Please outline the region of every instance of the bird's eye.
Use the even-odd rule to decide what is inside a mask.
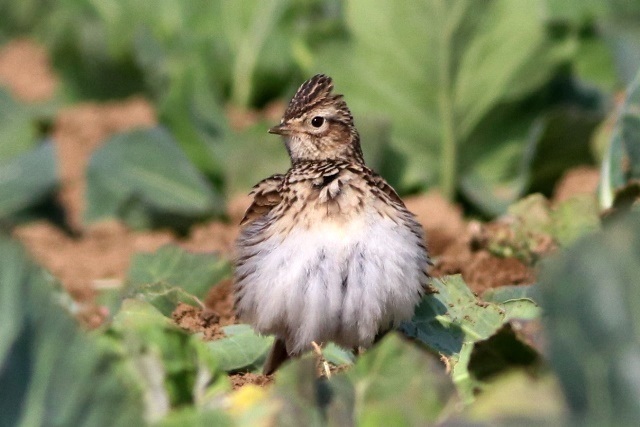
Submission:
[[[316,116],[312,118],[311,122],[312,126],[318,128],[322,126],[324,122],[324,118],[320,116]]]

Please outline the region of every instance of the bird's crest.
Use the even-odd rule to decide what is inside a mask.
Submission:
[[[324,106],[333,105],[344,117],[348,122],[352,123],[353,121],[351,114],[341,94],[332,94],[333,86],[333,82],[331,78],[323,74],[317,74],[302,84],[290,102],[284,114],[283,120],[286,121],[301,116],[305,113],[313,109]]]

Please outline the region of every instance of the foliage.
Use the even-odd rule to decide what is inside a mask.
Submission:
[[[209,350],[219,362],[222,369],[226,371],[236,371],[241,369],[252,370],[258,370],[262,365],[266,358],[267,353],[273,342],[273,338],[258,336],[249,325],[241,324],[239,325],[233,325],[223,328],[226,338],[220,339],[207,344]]]
[[[53,192],[58,182],[54,149],[52,142],[48,140],[38,142],[38,123],[49,111],[49,106],[29,106],[18,102],[7,92],[0,87],[0,221],[9,219],[13,215],[41,202]]]
[[[206,344],[196,336],[191,337],[180,330],[164,315],[146,301],[144,286],[125,301],[107,329],[89,337],[77,329],[58,306],[55,315],[65,319],[70,334],[89,348],[88,340],[105,354],[111,354],[112,372],[126,373],[125,389],[137,394],[138,399],[127,403],[142,412],[148,421],[178,422],[178,420],[212,416],[229,419],[220,412],[220,398],[228,392],[228,384],[219,369],[232,370],[257,366],[271,343],[270,339],[257,336],[246,326],[241,325],[225,328],[226,338]],[[315,380],[315,369],[305,360],[293,363],[278,374],[277,386],[267,393],[266,401],[279,402],[274,416],[286,424],[294,414],[301,410],[317,422],[325,417],[367,424],[401,421],[412,424],[424,419],[435,419],[441,416],[447,400],[455,398],[450,381],[432,357],[415,346],[407,343],[392,335],[360,359],[348,373],[339,375],[328,382]],[[14,243],[6,243],[9,252],[3,248],[3,259],[5,263],[3,283],[30,283],[23,276],[42,278],[42,272],[31,267]],[[22,315],[16,315],[13,309],[3,311],[7,316],[3,328],[3,343],[12,343],[25,333],[47,336],[47,329],[56,323],[49,317],[34,330],[22,331],[22,321],[32,315],[32,309],[27,308]],[[55,367],[58,377],[77,372],[79,358],[89,357],[92,353],[86,350],[66,355],[67,364],[55,365],[42,359],[43,366]],[[15,345],[3,347],[3,375],[13,371],[15,361],[12,357]],[[464,283],[454,277],[450,283],[451,293],[440,298],[458,298],[465,293]],[[187,277],[190,265],[174,262],[169,277]],[[452,313],[440,318],[450,327],[458,321],[464,327],[473,327],[474,321],[468,322]],[[510,307],[529,300],[520,298],[500,304],[508,310],[498,315],[505,319],[513,317]],[[20,297],[19,288],[9,287],[10,294],[3,301],[7,307],[18,307],[11,298]],[[445,338],[443,327],[436,327],[434,337],[425,340],[435,346]],[[236,419],[250,416],[251,411],[260,411],[260,405],[250,405],[234,415]],[[51,287],[37,288],[51,305]],[[143,257],[136,262],[141,265],[147,261],[151,271],[156,260],[152,257]],[[46,374],[29,387],[43,387],[47,380]],[[66,390],[82,390],[82,382],[76,382],[73,387],[66,385]],[[423,308],[417,315],[416,323],[425,322]],[[517,316],[532,315],[533,304]],[[77,410],[70,407],[68,416],[78,416]],[[469,306],[461,306],[460,313],[472,310]],[[419,412],[408,410],[414,407],[423,408]],[[185,405],[191,405],[195,410],[186,410]],[[319,400],[315,397],[317,393],[324,397]],[[429,327],[417,326],[423,331]]]
[[[220,145],[215,148],[217,157],[227,159],[223,168],[226,179],[227,194],[247,194],[256,183],[268,176],[286,171],[290,163],[283,146],[277,137],[266,132],[269,126],[266,122],[262,121],[234,134],[228,134]]]
[[[494,0],[482,5],[467,1],[399,3],[380,0],[374,9],[367,2],[356,0],[349,3],[283,0],[267,2],[196,1],[192,2],[96,1],[92,0],[49,2],[33,0],[2,6],[4,16],[13,17],[0,24],[0,33],[8,35],[26,32],[40,37],[49,47],[57,68],[64,76],[64,94],[71,98],[120,97],[143,91],[151,96],[162,120],[191,162],[218,187],[238,191],[252,175],[245,177],[227,159],[241,159],[250,171],[266,168],[263,158],[275,159],[274,173],[286,167],[286,155],[277,144],[255,144],[253,132],[238,134],[227,125],[223,112],[226,103],[245,108],[261,107],[276,97],[286,97],[306,76],[319,71],[331,74],[352,107],[360,127],[374,129],[363,140],[365,151],[377,151],[378,141],[370,135],[384,134],[389,143],[376,167],[404,194],[437,185],[448,197],[460,196],[483,214],[496,215],[529,189],[549,193],[564,170],[573,165],[593,161],[588,150],[589,136],[602,116],[610,93],[640,66],[640,49],[636,43],[638,7],[621,0],[570,3],[554,0]],[[253,143],[248,151],[234,143],[242,140]]]
[[[373,11],[365,1],[353,1],[347,9],[347,21],[354,38],[352,47],[341,44],[330,50],[319,60],[336,79],[357,114],[382,113],[381,105],[393,120],[392,141],[401,152],[413,160],[404,168],[400,188],[438,184],[446,196],[453,196],[458,180],[489,189],[501,184],[503,193],[508,191],[507,202],[518,196],[526,182],[527,165],[513,171],[506,169],[525,161],[532,117],[517,126],[507,126],[515,120],[507,114],[519,100],[548,81],[561,61],[567,58],[571,44],[564,42],[555,42],[546,34],[543,22],[530,19],[538,6],[532,2],[495,1],[483,4],[462,1],[445,3],[436,1],[406,3],[400,6],[393,2],[382,2]],[[500,120],[491,127],[501,130],[480,144],[472,144],[479,137],[473,132],[490,114]],[[501,167],[505,170],[488,175],[483,170]],[[501,104],[507,104],[506,109],[500,113],[492,111]],[[499,178],[498,182],[487,181],[491,175]],[[402,72],[395,71],[398,64],[402,64]],[[475,148],[482,146],[482,157]]]
[[[15,100],[7,91],[0,88],[0,138],[3,142],[0,148],[0,160],[5,162],[18,155],[26,152],[35,145],[36,137],[36,127],[34,121],[34,110]]]
[[[349,372],[348,377],[352,381],[355,394],[355,417],[357,425],[416,425],[437,420],[444,408],[445,403],[454,396],[451,385],[446,376],[442,366],[436,363],[435,359],[421,351],[417,347],[406,345],[397,335],[392,334],[377,347],[363,356]],[[399,366],[403,367],[402,372],[397,371]]]
[[[141,93],[154,104],[160,123],[156,128],[116,134],[92,154],[87,172],[86,223],[113,217],[139,229],[165,227],[179,234],[188,232],[195,222],[225,215],[225,197],[247,192],[260,178],[286,170],[290,161],[278,139],[265,133],[273,120],[271,110],[281,106],[304,79],[317,72],[330,74],[354,113],[367,161],[404,195],[436,187],[451,199],[461,201],[467,213],[487,217],[501,215],[508,234],[488,241],[487,249],[495,255],[518,258],[541,269],[539,285],[498,287],[476,296],[459,275],[433,280],[434,294],[425,296],[412,319],[360,356],[331,344],[322,348],[322,362],[311,354],[283,365],[271,387],[246,386],[232,391],[229,375],[259,371],[273,340],[256,334],[247,324],[222,327],[223,337],[209,342],[176,326],[171,317],[179,302],[200,308],[208,290],[230,276],[230,263],[218,254],[194,254],[173,245],[133,257],[124,287],[97,301],[108,301],[110,317],[102,329],[83,331],[66,311],[71,298],[46,271],[32,264],[14,241],[0,236],[0,408],[2,425],[419,425],[439,423],[486,425],[631,424],[640,415],[636,366],[639,352],[636,317],[640,223],[637,214],[602,215],[602,207],[621,211],[640,200],[640,2],[628,0],[534,0],[442,1],[259,1],[25,0],[0,2],[0,43],[22,35],[44,43],[63,82],[53,101],[41,105],[21,103],[0,88],[0,227],[10,228],[55,199],[60,182],[50,123],[57,107],[66,103],[120,98]],[[548,198],[561,175],[575,165],[593,164],[601,156],[600,206],[590,194],[551,204]],[[318,366],[326,361],[337,369],[331,378],[318,378]],[[540,347],[531,329],[547,336],[549,352]],[[558,250],[550,261],[540,242]],[[247,117],[244,124],[229,120],[235,111]],[[596,151],[589,143],[599,125]],[[600,124],[614,104],[610,121]],[[628,85],[623,101],[616,92]]]
[[[633,423],[638,418],[640,411],[637,390],[638,385],[634,362],[640,353],[639,325],[636,314],[640,299],[638,295],[640,272],[638,261],[640,253],[640,218],[637,213],[611,224],[600,233],[583,238],[571,248],[547,263],[541,283],[546,313],[545,320],[550,340],[550,360],[558,375],[576,422],[580,424],[587,422],[591,425],[620,425]]]
[[[161,128],[147,130],[137,130],[114,136],[93,154],[87,172],[87,208],[85,212],[85,221],[92,222],[109,217],[120,217],[132,227],[141,228],[162,225],[170,221],[179,227],[181,221],[192,221],[215,213],[220,214],[223,210],[221,198],[180,150],[171,136]]]
[[[378,346],[358,361],[349,373],[336,375],[329,380],[317,378],[313,361],[307,358],[285,365],[277,375],[275,386],[252,405],[236,412],[236,418],[259,420],[285,426],[308,425],[417,425],[437,419],[447,402],[455,397],[445,374],[432,357],[394,335],[389,335]],[[397,370],[400,365],[406,369]]]
[[[588,194],[575,195],[566,200],[553,205],[543,196],[537,193],[528,196],[511,205],[503,221],[504,226],[497,232],[488,237],[488,242],[484,243],[487,249],[494,254],[501,257],[515,257],[532,266],[544,255],[557,246],[564,247],[568,246],[583,235],[598,230],[600,226],[599,212],[595,198]]]
[[[598,229],[600,224],[597,207],[594,198],[590,195],[576,195],[551,207],[548,201],[539,195],[534,194],[509,207],[508,213],[510,217],[515,219],[518,234],[522,236],[526,234],[545,234],[551,237],[560,245],[567,246],[574,242],[580,236]]]
[[[473,295],[460,276],[450,276],[443,279],[435,279],[431,282],[437,293],[426,296],[417,308],[413,320],[403,326],[402,330],[409,336],[414,337],[436,352],[446,357],[451,370],[452,379],[464,400],[468,402],[473,400],[474,391],[480,384],[469,370],[469,365],[475,344],[491,337],[512,319],[532,320],[539,316],[539,307],[529,298],[517,298],[498,303],[484,302]]]
[[[44,425],[48,424],[69,425],[139,425],[142,420],[142,397],[138,384],[131,380],[131,371],[119,362],[119,354],[102,344],[100,339],[80,330],[73,319],[56,302],[51,281],[44,272],[28,261],[19,246],[3,237],[0,241],[1,324],[0,333],[0,377],[3,386],[0,391],[0,411],[3,425]]]
[[[84,365],[90,374],[92,392],[120,380],[116,393],[120,400],[100,394],[101,405],[109,405],[124,418],[138,411],[136,416],[169,424],[211,419],[231,425],[273,421],[280,425],[309,424],[357,425],[419,424],[426,420],[471,420],[489,425],[499,421],[527,420],[539,423],[557,423],[565,419],[566,410],[551,374],[531,374],[536,358],[525,360],[523,353],[514,358],[513,348],[525,345],[521,335],[505,332],[505,324],[535,320],[539,315],[537,287],[504,287],[485,293],[482,300],[473,295],[458,275],[432,282],[438,293],[427,296],[403,331],[447,359],[450,373],[427,352],[393,334],[356,360],[352,368],[327,380],[317,379],[314,364],[308,357],[288,364],[276,375],[276,386],[260,391],[249,386],[232,393],[223,372],[259,368],[272,339],[255,335],[245,324],[224,328],[226,338],[207,343],[178,329],[169,318],[170,310],[156,310],[150,284],[134,287],[108,327],[89,335],[79,330],[64,311],[53,303],[57,297],[42,271],[32,266],[14,243],[2,241],[2,283],[15,286],[3,286],[0,360],[0,376],[14,400],[37,392],[49,382],[71,375],[65,417],[81,416],[73,402],[78,392],[86,396],[82,402],[94,402],[83,386]],[[578,417],[597,420],[634,417],[634,399],[601,400],[603,387],[614,395],[628,386],[622,366],[606,368],[613,359],[622,365],[633,355],[635,343],[618,323],[633,325],[627,318],[634,300],[628,293],[634,284],[640,219],[634,217],[580,241],[551,263],[544,263],[543,295],[552,347],[551,359],[558,372],[569,405]],[[171,254],[179,261],[190,255],[166,247],[153,256],[139,256],[131,275],[138,277],[141,271],[154,272],[159,260]],[[194,262],[167,262],[163,275],[149,275],[150,280],[167,276],[171,282],[200,277],[190,273]],[[22,379],[25,361],[55,370],[56,374],[34,373],[25,387],[24,381],[15,382],[10,374]],[[96,377],[88,360],[100,360],[114,367]],[[530,397],[506,408],[501,402],[510,394]],[[511,353],[505,366],[492,366],[506,347]],[[538,404],[548,408],[543,413],[532,407],[531,392],[539,396]],[[597,365],[581,365],[583,350],[596,352],[588,360]],[[48,350],[39,356],[27,356],[43,345]],[[527,375],[513,369],[524,364],[530,369]],[[64,352],[64,364],[54,363],[60,350]],[[175,307],[178,300],[165,301],[164,307]],[[74,337],[72,341],[60,340],[61,335]],[[37,309],[28,302],[37,297]],[[75,341],[84,350],[74,351]],[[599,291],[606,282],[608,293]],[[609,309],[623,316],[610,316]],[[34,324],[32,317],[44,316]],[[574,298],[578,291],[584,298]],[[599,371],[598,376],[584,376]]]
[[[148,93],[156,103],[161,120],[169,127],[191,160],[208,176],[218,179],[221,162],[211,152],[217,138],[225,131],[226,124],[221,112],[221,99],[228,97],[239,106],[259,105],[290,88],[293,82],[301,79],[301,67],[309,63],[309,50],[319,39],[340,36],[339,2],[298,2],[289,0],[237,2],[199,0],[187,2],[128,0],[69,0],[52,3],[31,0],[4,7],[7,16],[15,16],[17,20],[0,26],[0,32],[31,31],[48,45],[56,66],[65,76],[66,96],[78,98],[97,98],[122,97],[141,91]]]
[[[219,369],[218,360],[207,351],[205,345],[199,337],[191,336],[182,330],[149,303],[141,299],[126,299],[103,337],[105,344],[122,356],[122,364],[129,365],[136,382],[143,391],[146,420],[157,421],[165,417],[171,409],[187,405],[200,405],[203,399],[210,399],[229,389],[229,382]]]
[[[152,253],[138,253],[133,258],[127,276],[128,286],[134,289],[143,285],[161,283],[180,288],[198,298],[204,298],[211,287],[230,274],[230,264],[216,254],[198,253],[190,253],[175,245],[166,245]]]
[[[520,371],[513,371],[505,374],[487,386],[472,405],[467,408],[463,417],[476,425],[527,426],[567,425],[568,415],[564,398],[556,379],[552,375],[548,374],[538,378],[532,378],[530,374]]]
[[[55,167],[54,148],[52,142],[48,141],[28,152],[14,157],[10,160],[0,163],[0,219],[6,219],[12,215],[19,212],[44,200],[56,188],[58,181]],[[39,173],[33,173],[35,169]]]
[[[611,131],[609,147],[603,160],[601,169],[600,198],[600,203],[603,208],[609,208],[613,206],[616,200],[616,192],[620,195],[625,186],[640,182],[640,70],[634,82],[627,89],[625,100],[618,112],[614,127]]]

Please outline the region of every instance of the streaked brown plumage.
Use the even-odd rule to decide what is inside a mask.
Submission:
[[[306,351],[312,342],[333,341],[348,348],[371,345],[377,335],[409,318],[427,286],[429,262],[422,229],[396,193],[383,179],[364,164],[360,141],[351,113],[341,95],[334,95],[331,78],[317,74],[301,86],[291,101],[280,124],[268,130],[283,137],[293,165],[287,173],[274,175],[258,183],[252,191],[253,201],[242,221],[243,228],[237,242],[236,274],[236,306],[239,317],[251,323],[259,333],[276,335],[276,343],[265,366],[265,373],[273,372],[287,357]]]

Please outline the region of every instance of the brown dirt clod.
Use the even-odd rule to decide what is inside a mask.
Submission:
[[[205,306],[213,313],[217,315],[221,326],[225,326],[236,323],[236,319],[234,307],[233,283],[231,279],[225,279],[211,289],[205,300]]]
[[[593,194],[597,191],[600,175],[600,173],[598,169],[591,166],[580,166],[572,169],[566,172],[559,181],[554,190],[553,202],[557,204],[558,203],[568,199],[575,195],[582,194]]]
[[[465,235],[465,222],[462,215],[462,209],[452,204],[448,201],[437,191],[431,191],[423,195],[409,197],[405,199],[405,203],[408,209],[415,215],[426,231],[429,250],[432,255],[440,255],[450,245],[459,239],[461,235]]]
[[[230,379],[234,390],[237,390],[245,385],[250,384],[262,387],[266,387],[271,385],[274,383],[274,379],[273,375],[266,376],[264,375],[247,372],[248,373],[239,373],[230,375]]]
[[[47,54],[43,47],[28,39],[18,39],[7,42],[0,50],[0,85],[5,85],[16,98],[29,102],[41,102],[52,98],[58,86],[58,80],[50,66]]]
[[[218,317],[212,314],[210,310],[204,310],[182,303],[180,303],[172,313],[172,317],[178,326],[192,333],[202,333],[204,339],[208,341],[220,339],[225,336],[220,324],[217,322]]]

